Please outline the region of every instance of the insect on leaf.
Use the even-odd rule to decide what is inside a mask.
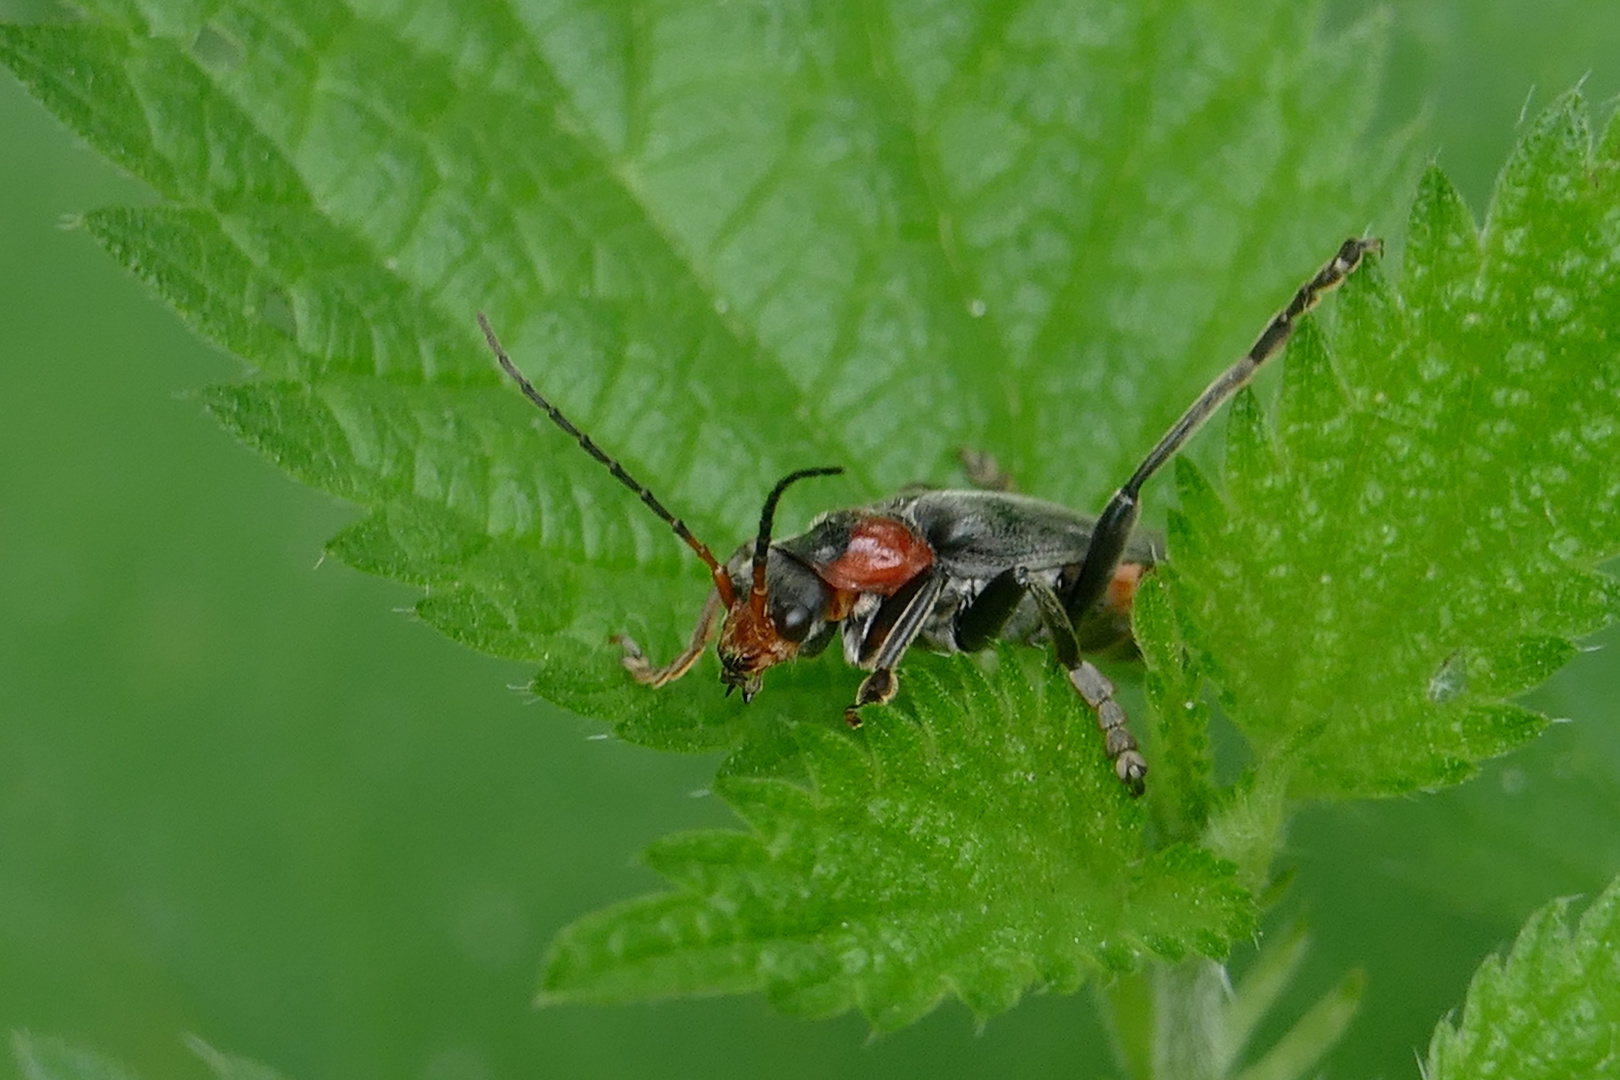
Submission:
[[[1389,202],[1405,144],[1367,145],[1383,29],[1374,21],[1325,39],[1310,4],[890,3],[860,5],[538,2],[521,5],[106,2],[69,25],[0,28],[0,59],[87,141],[152,186],[156,205],[90,212],[84,228],[205,336],[254,365],[260,377],[207,390],[202,401],[227,429],[297,478],[364,508],[329,548],[347,563],[421,587],[418,615],[460,643],[528,665],[536,692],[652,747],[732,749],[717,787],[748,829],[666,840],[648,856],[672,889],[589,916],[560,936],[544,976],[549,999],[604,1000],[757,989],[799,1014],[856,1009],[891,1029],[953,994],[988,1016],[1033,987],[1073,988],[1089,973],[1194,951],[1214,955],[1253,926],[1253,905],[1229,866],[1196,846],[1212,793],[1196,680],[1208,677],[1259,753],[1303,795],[1398,791],[1452,781],[1541,723],[1506,700],[1562,661],[1571,638],[1612,615],[1612,588],[1589,569],[1614,548],[1613,358],[1596,348],[1613,318],[1612,148],[1589,149],[1578,103],[1566,102],[1509,167],[1483,235],[1435,173],[1424,183],[1399,285],[1365,272],[1332,305],[1333,326],[1300,341],[1274,426],[1240,401],[1224,495],[1184,471],[1174,582],[1147,592],[1152,700],[1187,709],[1163,730],[1165,814],[1128,801],[1108,773],[1092,723],[1038,649],[1003,652],[986,662],[908,658],[893,713],[852,735],[839,720],[859,678],[833,656],[774,672],[752,706],[720,696],[713,657],[658,693],[630,682],[607,638],[626,631],[660,659],[680,648],[708,585],[701,567],[652,515],[503,381],[473,323],[485,310],[528,376],[721,554],[751,533],[765,490],[799,466],[844,465],[848,476],[793,488],[781,527],[915,483],[961,484],[957,448],[991,450],[1030,493],[1092,508],[1310,269]]]
[[[1086,505],[1100,499],[1209,373],[1345,228],[1304,223],[1364,220],[1397,155],[1358,149],[1382,30],[1373,22],[1313,44],[1315,13],[1278,1],[1241,15],[1115,3],[812,8],[574,3],[424,8],[414,16],[314,3],[107,3],[73,24],[5,28],[0,58],[86,139],[156,189],[159,205],[91,212],[85,227],[204,335],[252,362],[268,378],[209,391],[203,400],[226,427],[300,479],[363,505],[368,514],[329,546],[344,561],[424,587],[420,617],[469,646],[536,665],[535,691],[651,745],[692,749],[737,743],[750,724],[739,703],[716,701],[713,660],[657,696],[626,682],[606,637],[625,631],[659,657],[679,649],[705,589],[701,568],[651,515],[502,383],[472,320],[484,309],[534,381],[722,554],[750,534],[764,491],[795,466],[838,463],[851,475],[793,492],[782,515],[788,530],[819,506],[858,503],[917,481],[961,483],[956,447],[993,450],[1029,491]],[[775,675],[752,714],[807,716],[838,675]]]

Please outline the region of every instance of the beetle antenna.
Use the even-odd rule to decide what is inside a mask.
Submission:
[[[684,523],[669,512],[651,491],[632,477],[618,461],[609,456],[534,387],[515,365],[500,343],[487,317],[479,311],[477,320],[491,349],[503,369],[517,384],[524,394],[594,459],[603,464],[614,477],[636,494],[651,511],[671,527],[674,532],[708,567],[722,599],[728,608],[735,602],[736,597],[732,582],[707,545],[696,538]]]
[[[763,618],[765,613],[767,561],[776,508],[783,494],[788,487],[799,480],[812,477],[836,475],[845,472],[841,466],[808,468],[795,471],[778,481],[767,497],[762,511],[759,532],[757,537],[752,560],[752,579],[751,602],[756,618]]]

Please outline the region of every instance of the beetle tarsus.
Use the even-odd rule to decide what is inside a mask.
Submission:
[[[669,680],[660,676],[663,669],[652,664],[636,642],[626,635],[616,634],[609,637],[610,642],[624,650],[619,662],[640,684],[655,686],[662,685]]]
[[[883,705],[891,701],[898,691],[898,680],[892,669],[880,667],[869,674],[862,682],[857,692],[855,702],[845,710],[845,718],[851,727],[860,727],[861,721],[858,710],[867,705]]]
[[[609,640],[623,649],[621,663],[640,684],[656,687],[660,687],[686,674],[706,650],[719,616],[722,600],[718,590],[711,590],[685,649],[669,663],[661,667],[653,665],[635,641],[626,634],[612,634]]]
[[[1115,687],[1091,662],[1082,660],[1067,673],[1070,683],[1095,714],[1098,726],[1104,736],[1105,752],[1113,764],[1116,775],[1134,797],[1142,794],[1148,766],[1126,724],[1128,719],[1123,708],[1114,698]]]

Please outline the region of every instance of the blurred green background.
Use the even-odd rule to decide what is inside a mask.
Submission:
[[[318,560],[322,541],[353,516],[342,504],[296,486],[213,427],[186,392],[242,373],[242,364],[197,341],[82,234],[62,227],[77,210],[147,197],[61,130],[8,76],[0,75],[0,897],[0,1026],[58,1034],[123,1059],[147,1077],[202,1076],[180,1033],[271,1063],[293,1078],[465,1080],[515,1076],[1083,1076],[1109,1073],[1108,1051],[1087,999],[1037,998],[978,1032],[964,1009],[949,1006],[902,1033],[869,1042],[858,1018],[812,1024],[775,1017],[759,999],[535,1011],[528,1006],[539,954],[552,931],[586,910],[655,884],[630,856],[671,829],[728,821],[724,808],[702,794],[714,760],[671,757],[593,737],[599,729],[509,691],[527,672],[462,650],[397,614],[412,592]],[[1438,797],[1308,811],[1291,834],[1297,882],[1278,919],[1306,918],[1317,939],[1297,1000],[1359,965],[1372,977],[1365,1011],[1330,1064],[1336,1077],[1409,1076],[1436,1018],[1459,1002],[1476,962],[1550,896],[1597,890],[1620,866],[1620,671],[1612,651],[1586,654],[1534,698],[1551,715],[1576,718],[1471,785]],[[1428,109],[1425,140],[1480,213],[1522,111],[1581,79],[1602,114],[1620,83],[1620,4],[1422,1],[1399,7],[1382,113],[1391,128]],[[1329,26],[1342,25],[1369,5],[1348,0],[1329,6]]]

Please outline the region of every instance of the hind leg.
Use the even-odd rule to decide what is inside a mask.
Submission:
[[[956,622],[956,646],[966,652],[987,646],[998,634],[1026,594],[1034,599],[1060,664],[1064,667],[1071,685],[1091,709],[1104,736],[1106,752],[1118,779],[1132,795],[1141,795],[1148,766],[1127,726],[1127,715],[1115,699],[1113,684],[1092,664],[1081,656],[1074,627],[1052,587],[1031,577],[1023,567],[1014,567],[991,580],[968,607],[958,614]]]

